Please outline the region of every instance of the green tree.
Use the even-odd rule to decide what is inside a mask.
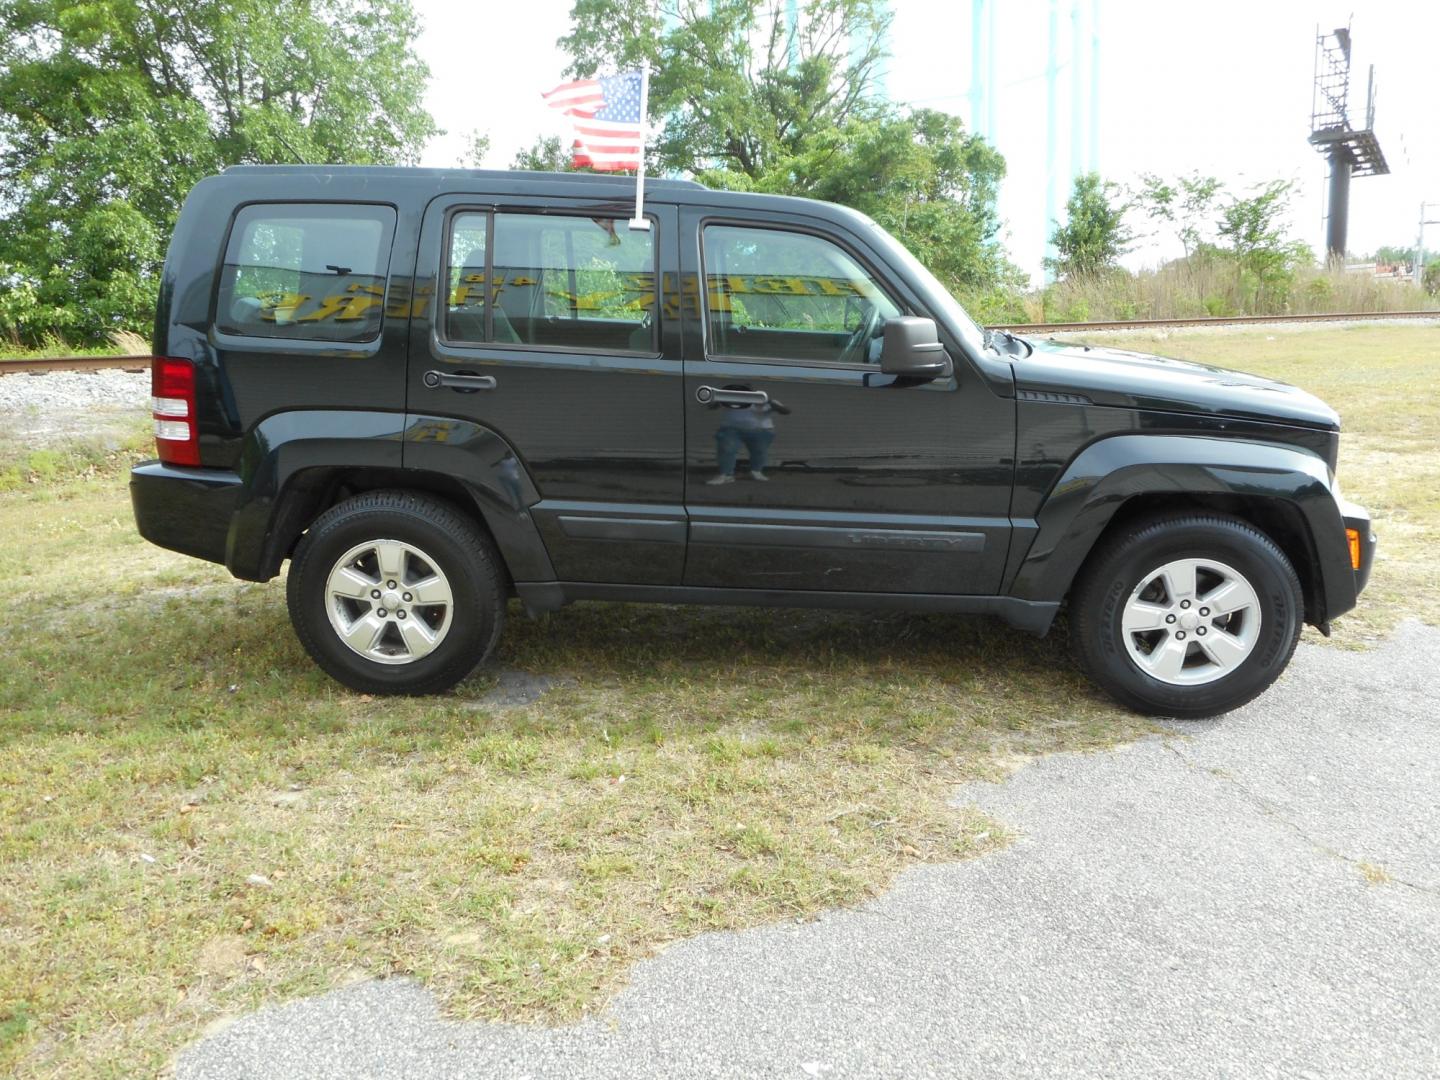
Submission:
[[[917,110],[903,114],[891,114],[851,120],[843,129],[815,137],[804,152],[791,159],[785,172],[767,177],[757,187],[822,199],[852,207],[869,215],[899,239],[938,276],[952,286],[967,290],[990,287],[1011,273],[998,242],[1000,221],[995,204],[998,186],[1006,171],[1003,157],[981,138],[966,132],[958,118],[937,111]]]
[[[1222,209],[1217,231],[1225,250],[1240,266],[1250,298],[1252,311],[1267,311],[1286,299],[1297,268],[1312,258],[1305,244],[1288,240],[1285,219],[1289,212],[1293,183],[1277,180],[1255,187],[1247,197],[1232,196]]]
[[[1117,184],[1104,181],[1094,172],[1078,175],[1074,180],[1072,193],[1066,204],[1067,221],[1063,226],[1057,223],[1051,238],[1058,255],[1045,263],[1061,277],[1092,274],[1114,269],[1122,256],[1128,252],[1132,234],[1124,220],[1129,204],[1116,202],[1120,190]]]
[[[407,0],[196,0],[180,6],[151,0],[0,0],[0,284],[9,298],[0,308],[0,333],[31,342],[51,333],[92,341],[117,328],[144,329],[152,315],[156,277],[167,237],[186,191],[199,179],[235,163],[310,162],[365,163],[413,161],[435,126],[420,104],[429,73],[411,49],[418,25]]]
[[[706,4],[675,0],[575,0],[571,11],[572,30],[558,42],[572,57],[571,74],[589,78],[605,64],[624,69],[647,63],[651,71],[650,116],[664,121],[655,151],[660,168],[694,173],[717,169],[739,172],[756,181],[806,149],[812,140],[844,126],[852,118],[876,113],[873,88],[885,55],[882,42],[891,17],[883,0],[802,0],[794,24],[786,18],[784,0],[719,0]]]
[[[1379,248],[1374,255],[1374,260],[1378,263],[1393,264],[1411,264],[1415,256],[1415,249],[1413,245],[1405,247],[1387,245]]]
[[[1422,273],[1422,286],[1431,295],[1440,296],[1440,259],[1436,259],[1427,263]]]
[[[491,145],[491,140],[488,134],[477,129],[471,132],[466,141],[466,149],[457,163],[460,167],[478,169],[483,167],[483,160],[489,152]]]
[[[1172,230],[1181,243],[1187,258],[1214,239],[1214,216],[1217,201],[1224,191],[1224,185],[1216,177],[1194,173],[1167,181],[1155,174],[1142,174],[1140,186],[1131,193],[1134,205],[1153,221],[1162,222]]]
[[[578,168],[573,165],[573,153],[571,147],[556,136],[540,137],[529,147],[517,152],[511,164],[511,169],[555,172],[594,171],[587,168]]]
[[[691,174],[714,187],[810,196],[862,209],[895,234],[952,287],[986,289],[1014,273],[1000,251],[995,196],[1004,171],[1004,158],[951,116],[928,110],[901,111],[876,94],[890,9],[880,0],[799,0],[796,20],[787,19],[784,0],[718,0],[704,4],[675,0],[573,0],[571,32],[559,40],[572,59],[570,73],[590,77],[604,66],[623,69],[644,63],[650,66],[651,161],[659,172]]]

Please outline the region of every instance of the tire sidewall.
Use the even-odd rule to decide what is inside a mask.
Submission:
[[[456,665],[464,665],[467,672],[482,656],[494,636],[499,598],[476,562],[474,552],[420,513],[396,508],[358,508],[321,522],[304,537],[292,563],[289,582],[292,616],[311,655],[332,676],[351,687],[379,693],[415,693],[454,682]],[[391,539],[413,544],[436,562],[448,580],[453,596],[451,623],[443,641],[429,655],[408,664],[381,664],[357,654],[340,638],[328,618],[327,577],[339,558],[356,545],[382,539]]]
[[[1091,601],[1098,608],[1081,616],[1094,620],[1089,628],[1089,661],[1098,680],[1133,708],[1181,716],[1212,715],[1235,708],[1264,691],[1284,669],[1294,649],[1303,616],[1303,604],[1292,570],[1281,552],[1271,542],[1245,528],[1217,521],[1213,523],[1176,523],[1148,538],[1143,531],[1119,547],[1097,570],[1097,578],[1105,584]],[[1126,649],[1121,622],[1125,605],[1139,581],[1170,561],[1185,558],[1213,559],[1227,564],[1248,581],[1261,603],[1261,631],[1252,651],[1234,672],[1212,682],[1179,687],[1159,680],[1139,668]]]

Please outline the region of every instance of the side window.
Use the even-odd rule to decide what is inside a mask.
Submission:
[[[884,322],[901,314],[900,309],[860,264],[833,242],[809,234],[736,226],[708,226],[703,230],[708,318],[708,350],[711,355],[844,363],[878,363]]]
[[[484,318],[465,316],[475,302],[491,304],[489,341],[569,349],[652,353],[657,351],[655,231],[631,231],[622,219],[553,214],[495,213],[489,257],[489,290],[463,292],[471,279],[484,283],[484,214],[459,214],[453,219],[448,274],[451,290],[446,337],[459,342],[485,341]],[[460,252],[477,250],[475,237],[479,237],[479,254],[462,265]]]
[[[236,215],[220,276],[215,315],[215,327],[223,333],[261,337],[346,342],[367,342],[379,336],[383,318],[386,278],[395,222],[393,208],[366,204],[267,204],[244,206]]]
[[[488,213],[466,212],[455,215],[452,220],[447,271],[448,299],[446,311],[445,336],[448,340],[462,342],[483,342],[485,338],[484,307],[486,296],[486,247],[489,218]]]

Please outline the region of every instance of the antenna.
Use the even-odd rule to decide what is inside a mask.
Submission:
[[[294,156],[299,164],[307,165],[311,164],[304,157],[295,150],[279,131],[275,131],[276,136],[287,151]]]
[[[1327,259],[1343,263],[1347,239],[1349,186],[1351,177],[1388,174],[1390,169],[1374,131],[1375,95],[1374,66],[1369,67],[1363,124],[1358,127],[1352,125],[1349,112],[1349,99],[1352,37],[1349,25],[1327,32],[1317,31],[1310,143],[1329,160],[1326,236]]]

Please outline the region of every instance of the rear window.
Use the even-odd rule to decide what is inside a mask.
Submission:
[[[395,221],[395,210],[384,206],[349,204],[268,204],[243,207],[236,216],[221,272],[214,323],[221,332],[244,336],[346,342],[374,341],[382,327],[386,278]]]

